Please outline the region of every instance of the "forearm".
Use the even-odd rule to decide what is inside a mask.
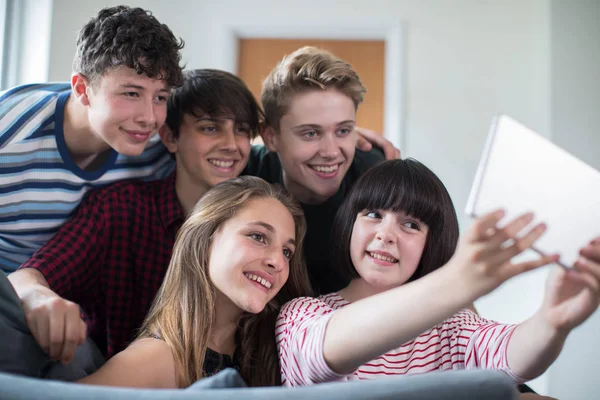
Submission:
[[[518,326],[511,337],[508,345],[507,354],[508,364],[512,372],[521,378],[528,380],[533,379],[545,372],[550,365],[554,362],[560,353],[566,339],[566,334],[558,331],[549,326],[545,321],[542,315],[538,312],[531,318],[525,321]]]
[[[442,268],[418,280],[402,286],[353,303],[337,311],[328,323],[323,345],[324,358],[331,369],[338,373],[349,373],[365,363],[393,349],[398,347],[439,323],[470,304],[473,300],[457,279]]]
[[[21,300],[36,291],[43,291],[50,290],[49,285],[42,273],[36,269],[32,268],[25,268],[16,271],[8,276],[8,278],[15,290],[18,296]]]

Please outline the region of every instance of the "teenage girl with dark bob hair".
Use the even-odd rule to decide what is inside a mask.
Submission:
[[[388,160],[367,171],[357,182],[337,214],[332,235],[336,242],[333,259],[335,269],[351,281],[343,290],[314,298],[306,297],[295,299],[283,306],[278,317],[276,333],[284,385],[299,386],[329,381],[371,379],[385,376],[453,369],[482,368],[502,370],[519,383],[535,378],[544,372],[558,356],[569,332],[588,318],[597,308],[600,301],[600,241],[594,241],[582,249],[580,260],[569,271],[559,268],[549,276],[544,304],[532,317],[520,324],[508,325],[484,319],[467,308],[475,300],[493,290],[511,277],[558,260],[556,255],[541,257],[535,261],[511,262],[512,258],[533,245],[546,229],[544,223],[528,228],[533,219],[531,212],[499,225],[503,211],[493,212],[478,219],[459,241],[457,217],[449,194],[437,176],[417,160]]]

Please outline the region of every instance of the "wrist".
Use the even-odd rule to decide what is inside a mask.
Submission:
[[[546,312],[542,309],[537,312],[532,318],[539,332],[540,338],[544,338],[548,341],[564,341],[568,335],[571,330],[570,327],[558,326],[549,319]]]
[[[447,302],[453,305],[457,310],[465,308],[472,305],[473,302],[479,297],[475,292],[474,285],[470,284],[467,279],[462,278],[451,265],[447,265],[430,274],[435,276],[435,278],[439,280],[440,284],[439,292],[434,292],[441,296]]]

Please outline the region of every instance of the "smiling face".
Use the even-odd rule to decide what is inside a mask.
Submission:
[[[336,90],[330,89],[325,91],[319,90],[310,90],[296,94],[290,99],[287,111],[281,118],[278,133],[271,127],[266,128],[263,136],[269,149],[278,153],[282,164],[284,185],[299,201],[308,204],[319,204],[324,202],[338,191],[342,181],[353,160],[357,137],[354,129],[356,114],[355,105],[352,99]]]
[[[282,203],[272,198],[258,198],[250,201],[231,218],[220,227],[215,234],[210,248],[209,269],[210,278],[217,291],[218,302],[232,305],[241,311],[253,313],[260,313],[285,284],[289,275],[289,262],[295,250],[295,225],[292,215]]]
[[[171,153],[176,154],[177,166],[177,180],[182,182],[182,186],[203,188],[205,190],[223,181],[237,177],[247,165],[251,144],[250,145],[251,130],[247,123],[239,123],[231,119],[214,119],[206,115],[199,117],[186,113],[179,128],[179,135],[176,139],[166,126],[160,131],[163,141]]]
[[[163,125],[166,117],[166,102],[168,94],[168,88],[165,81],[150,78],[145,75],[138,75],[134,69],[126,67],[120,67],[115,69],[109,69],[91,84],[78,74],[73,77],[74,89],[81,101],[87,108],[88,121],[91,131],[102,141],[119,153],[130,156],[136,156],[142,153],[151,136]]]
[[[426,242],[428,231],[428,226],[417,219],[404,213],[384,210],[362,210],[357,216],[353,228],[350,243],[350,254],[353,265],[362,279],[366,283],[377,293],[404,284],[415,272],[419,264]]]

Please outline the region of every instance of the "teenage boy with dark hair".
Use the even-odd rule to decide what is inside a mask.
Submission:
[[[48,376],[48,371],[54,370],[54,376],[72,380],[92,372],[99,362],[86,363],[90,357],[79,357],[71,364],[63,366],[54,359],[69,364],[80,344],[88,352],[95,347],[86,341],[86,333],[106,359],[124,349],[135,336],[161,284],[170,260],[176,234],[188,212],[208,189],[218,183],[238,176],[247,164],[251,139],[257,135],[263,112],[243,81],[230,73],[214,70],[197,70],[185,72],[185,83],[169,95],[167,124],[159,131],[162,141],[175,158],[176,170],[166,179],[149,182],[126,180],[92,191],[58,233],[17,271],[7,278],[0,276],[0,361],[0,370],[35,376]],[[85,324],[80,315],[80,308],[85,316]],[[88,367],[85,371],[80,367],[82,362]]]

